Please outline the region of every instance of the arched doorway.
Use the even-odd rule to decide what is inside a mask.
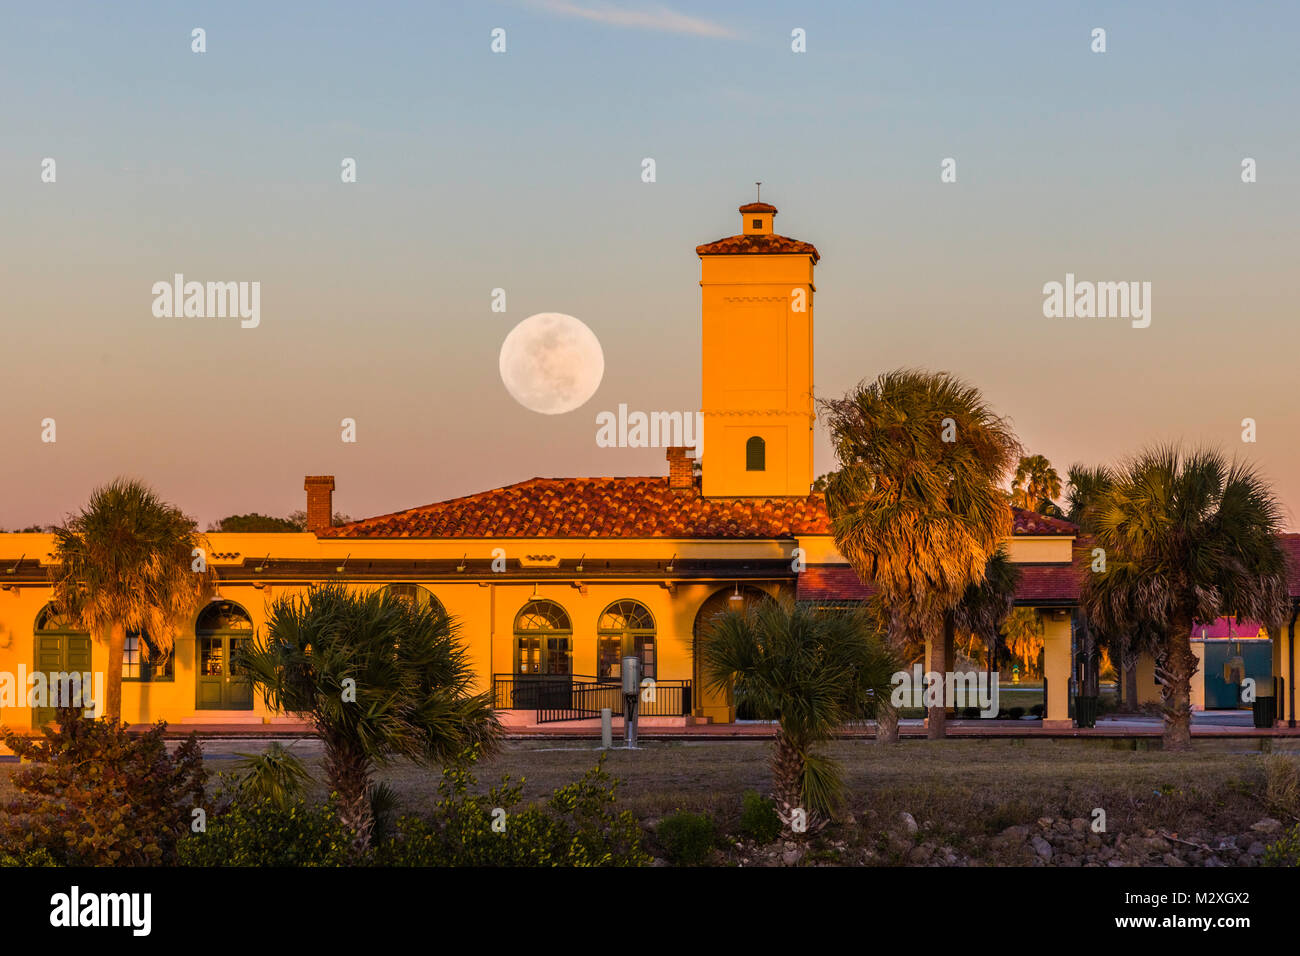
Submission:
[[[88,632],[79,629],[52,603],[46,605],[37,616],[34,629],[34,670],[46,674],[46,688],[51,687],[51,675],[72,673],[87,674],[92,672],[91,655],[91,637]],[[38,728],[52,722],[57,711],[53,706],[32,707],[32,728]],[[19,693],[26,697],[26,686],[19,688]]]
[[[516,616],[514,627],[514,674],[512,707],[535,710],[544,701],[554,706],[566,706],[571,687],[572,663],[572,625],[567,613],[557,602],[535,598],[523,606]]]
[[[195,627],[197,651],[196,710],[251,710],[253,706],[253,691],[251,681],[232,667],[231,663],[235,656],[253,636],[253,623],[244,608],[232,601],[218,600],[210,603],[200,612]]]
[[[720,722],[729,722],[733,719],[746,719],[741,715],[733,713],[730,693],[721,693],[708,689],[701,670],[700,656],[698,649],[701,641],[707,638],[708,629],[715,619],[730,610],[744,609],[755,604],[774,600],[769,593],[757,587],[737,584],[720,589],[704,601],[696,615],[693,627],[693,644],[692,648],[695,715],[701,717],[711,717]]]

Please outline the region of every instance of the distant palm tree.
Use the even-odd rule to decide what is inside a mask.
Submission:
[[[1109,632],[1137,624],[1157,631],[1162,660],[1155,669],[1165,695],[1164,746],[1171,751],[1190,747],[1190,685],[1198,664],[1189,643],[1193,625],[1230,614],[1278,625],[1287,607],[1285,558],[1279,544],[1280,508],[1270,488],[1254,470],[1212,450],[1187,450],[1176,444],[1147,449],[1117,471],[1113,482],[1084,513],[1085,523],[1093,529],[1094,543],[1105,552],[1105,571],[1085,574],[1081,600],[1090,619]]]
[[[94,490],[85,508],[55,530],[54,602],[98,640],[108,639],[105,718],[120,721],[124,647],[128,630],[143,635],[139,642],[141,658],[147,660],[151,653],[171,654],[176,630],[184,625],[210,593],[213,579],[202,550],[207,546],[194,521],[158,497],[148,486],[136,480],[118,479]]]
[[[1021,662],[1025,676],[1038,676],[1038,660],[1044,645],[1042,625],[1037,610],[1031,607],[1016,607],[1011,610],[1001,624],[1000,629],[1004,643],[1010,655]]]
[[[946,652],[955,628],[952,611],[970,586],[983,580],[988,559],[1012,529],[1010,507],[1000,484],[1021,450],[1007,423],[990,409],[978,390],[945,373],[899,369],[855,389],[842,399],[823,402],[840,469],[828,476],[826,499],[836,546],[864,582],[874,583],[898,630],[924,637],[931,644],[930,670],[944,674],[950,667]],[[883,707],[878,733],[881,739],[897,739],[896,713]],[[929,710],[929,737],[944,737],[944,707]]]
[[[1061,516],[1061,509],[1054,503],[1061,493],[1061,479],[1049,460],[1040,454],[1020,458],[1011,488],[1011,499],[1014,506],[1046,515]]]
[[[716,617],[699,644],[703,676],[709,689],[734,693],[735,704],[762,718],[780,722],[772,760],[776,807],[786,827],[790,829],[796,808],[805,809],[810,831],[834,816],[842,805],[843,785],[839,764],[817,750],[836,730],[849,722],[873,717],[879,704],[890,697],[892,676],[899,668],[897,660],[877,634],[865,608],[818,608],[788,600],[760,602]]]
[[[472,694],[473,670],[453,622],[439,604],[420,605],[386,589],[357,595],[341,585],[326,585],[300,596],[282,596],[273,603],[266,627],[241,654],[237,663],[244,668],[269,708],[310,719],[324,747],[324,768],[343,823],[353,831],[355,850],[360,857],[369,848],[374,819],[371,800],[374,770],[399,756],[418,761],[450,761],[477,743],[490,753],[499,741],[501,729],[486,694]]]

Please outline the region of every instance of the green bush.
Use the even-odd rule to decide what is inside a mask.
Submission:
[[[743,796],[742,811],[739,823],[739,833],[764,844],[774,842],[782,833],[782,824],[774,802],[754,791],[747,791]]]
[[[664,851],[667,859],[674,864],[686,866],[700,865],[706,861],[716,842],[715,824],[709,815],[679,811],[664,818],[657,827],[656,836]]]
[[[257,754],[238,754],[243,759],[235,766],[240,778],[238,785],[239,798],[254,803],[267,800],[283,809],[301,801],[305,794],[305,789],[311,778],[301,760],[278,742],[272,742],[266,750]]]
[[[1292,827],[1275,842],[1269,845],[1266,849],[1262,862],[1263,866],[1278,867],[1292,867],[1300,865],[1300,824]]]
[[[175,862],[177,842],[188,829],[192,808],[201,805],[205,777],[201,749],[194,733],[173,753],[169,753],[163,736],[166,726],[162,721],[138,737],[127,734],[124,724],[85,718],[79,710],[60,709],[54,727],[44,729],[44,740],[29,739],[4,729],[4,742],[24,762],[12,772],[12,782],[19,795],[0,812],[0,848],[20,858],[43,847],[58,864],[73,866],[169,865]]]
[[[208,819],[205,832],[189,833],[179,843],[179,863],[189,866],[341,866],[351,863],[352,833],[340,823],[332,805],[309,805],[300,800],[282,806],[270,797],[257,800],[237,800],[224,811]]]
[[[14,854],[6,851],[0,851],[0,867],[54,867],[59,865],[49,851],[42,847],[34,850]]]
[[[522,784],[510,786],[508,780],[481,797],[469,794],[475,782],[470,769],[478,753],[477,747],[463,755],[462,760],[445,768],[439,788],[440,799],[428,817],[403,816],[396,822],[394,836],[377,847],[375,862],[385,865],[408,866],[641,866],[651,861],[641,846],[642,831],[630,812],[613,813],[617,782],[603,770],[603,760],[574,783],[557,789],[544,805],[521,808]]]

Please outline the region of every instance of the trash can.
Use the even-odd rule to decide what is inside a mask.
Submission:
[[[1272,696],[1255,697],[1252,707],[1254,728],[1267,729],[1273,727],[1276,717],[1276,699]]]
[[[1075,715],[1076,727],[1087,728],[1095,727],[1098,713],[1099,697],[1094,695],[1076,695],[1074,699],[1075,705]]]

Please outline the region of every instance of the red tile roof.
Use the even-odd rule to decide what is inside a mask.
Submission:
[[[820,602],[861,601],[870,599],[877,592],[873,584],[864,584],[849,565],[809,565],[797,578],[797,599]],[[1076,602],[1079,596],[1079,574],[1071,564],[1028,564],[1019,566],[1021,577],[1015,595],[1016,602],[1031,604],[1037,602]]]
[[[1288,563],[1288,594],[1294,598],[1300,598],[1300,533],[1287,533],[1280,536],[1280,543],[1287,557]]]
[[[777,208],[771,204],[760,202],[754,202],[745,204],[740,206],[738,211],[742,213],[770,213],[774,215],[778,212]]]
[[[697,254],[701,256],[710,255],[777,254],[805,254],[810,256],[815,263],[820,259],[819,254],[813,244],[774,234],[748,234],[728,237],[695,247]]]
[[[501,488],[317,531],[318,536],[334,538],[524,538],[579,537],[776,539],[831,533],[824,496],[705,498],[695,489],[673,490],[667,477],[602,477],[557,479],[535,478]],[[1074,534],[1074,526],[1058,519],[1047,519],[1013,510],[1016,535],[1051,535]]]

